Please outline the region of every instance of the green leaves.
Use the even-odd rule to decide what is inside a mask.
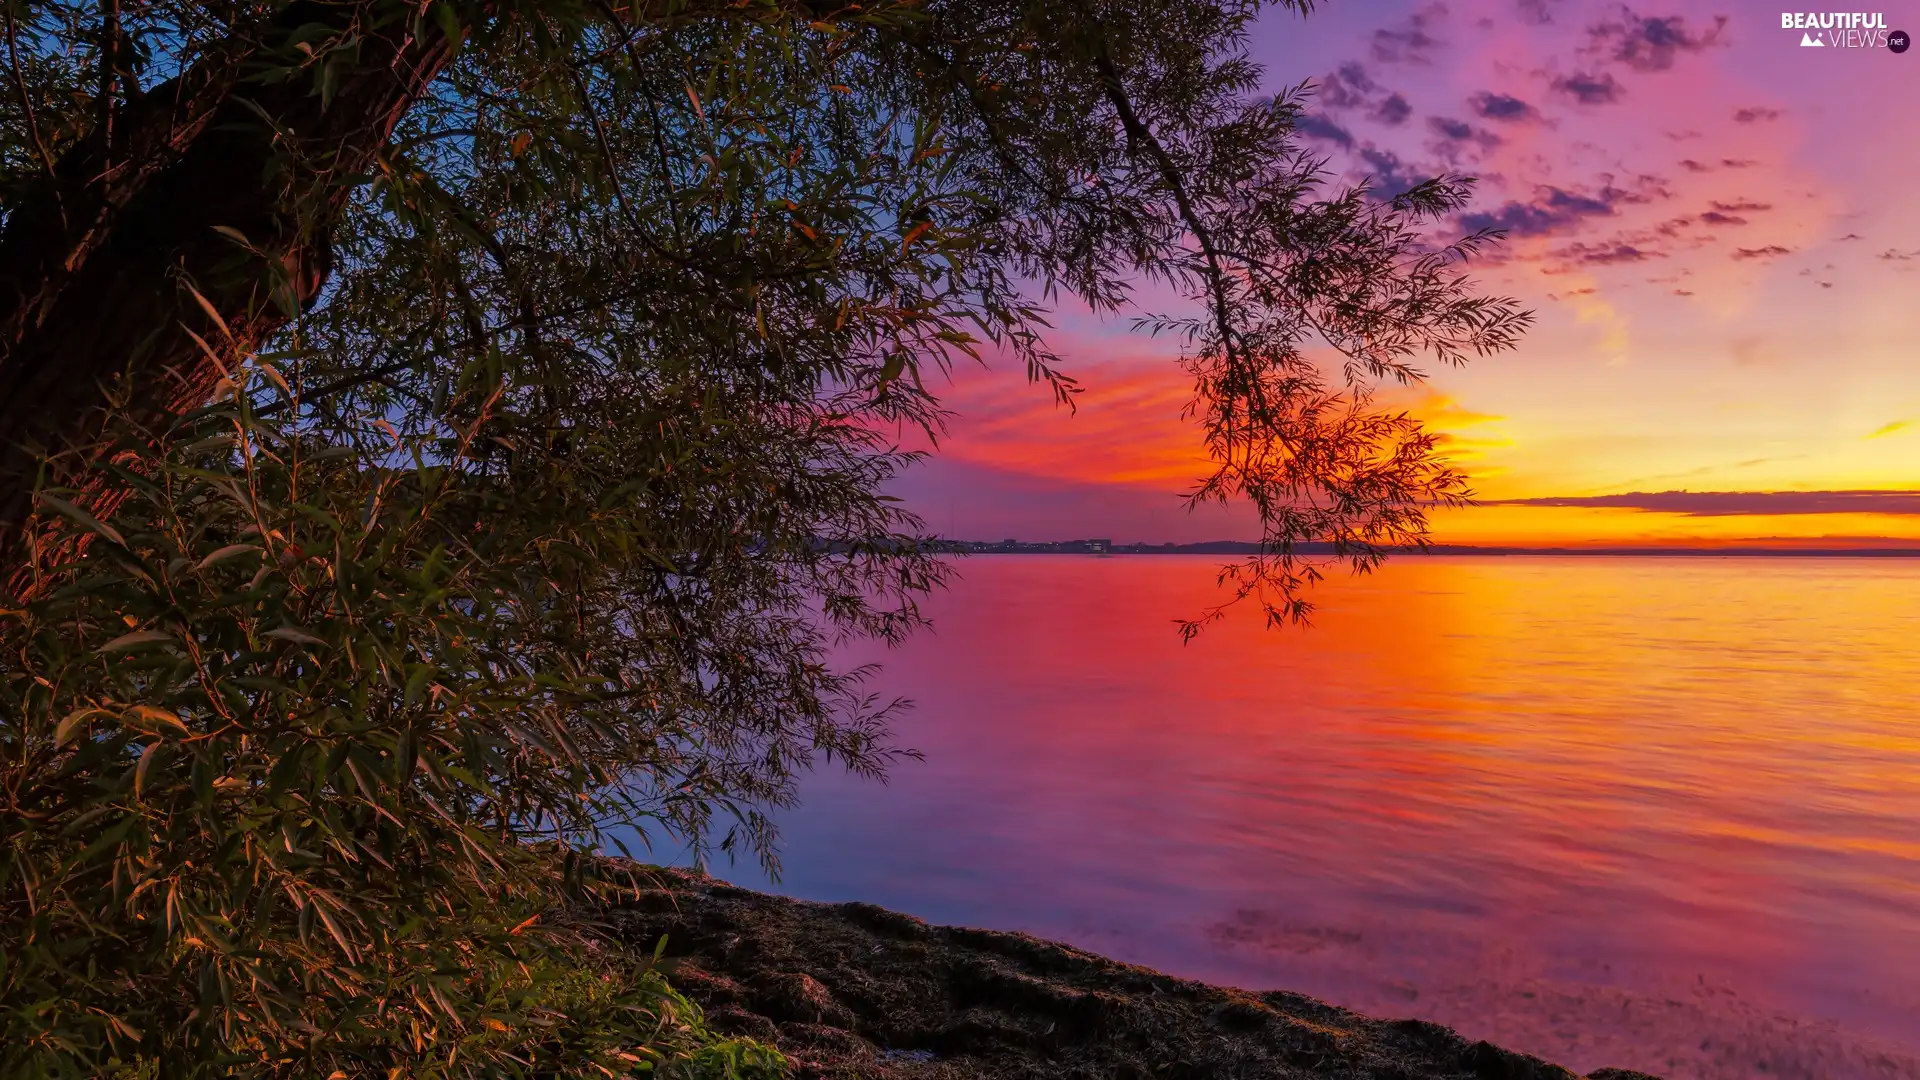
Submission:
[[[655,977],[587,950],[591,928],[540,913],[619,894],[620,873],[597,864],[585,880],[562,869],[574,853],[594,850],[606,823],[641,820],[652,785],[711,798],[682,777],[706,750],[671,720],[608,687],[652,677],[667,653],[636,647],[633,622],[616,611],[628,524],[605,516],[637,507],[589,489],[547,505],[470,473],[430,485],[419,472],[395,473],[384,448],[343,454],[262,423],[241,404],[197,413],[150,451],[131,441],[118,459],[146,479],[105,523],[69,517],[71,532],[120,538],[85,548],[53,542],[47,592],[0,627],[0,781],[24,810],[0,819],[0,1073],[70,1074],[162,1060],[185,1076],[308,1076],[371,1067],[422,1076],[578,1075],[697,1074],[723,1049],[740,1077],[776,1075],[778,1056],[706,1032]],[[554,1006],[552,980],[528,978],[531,970],[592,971],[599,990]],[[676,829],[698,831],[700,806],[675,806]]]
[[[265,631],[264,636],[274,639],[307,646],[323,646],[327,644],[325,640],[299,627],[284,626]]]
[[[99,652],[105,654],[130,651],[146,646],[178,642],[174,636],[166,632],[158,630],[145,630],[127,633],[113,639],[100,647]]]
[[[125,547],[125,540],[117,530],[97,520],[86,511],[63,499],[48,493],[42,493],[38,496],[41,502],[88,531],[117,545]]]

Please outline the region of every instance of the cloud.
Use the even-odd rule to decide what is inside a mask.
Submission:
[[[1403,161],[1396,154],[1369,145],[1358,152],[1358,156],[1371,167],[1374,180],[1370,193],[1377,200],[1386,201],[1394,198],[1429,178],[1429,176]]]
[[[1611,104],[1616,102],[1623,90],[1611,73],[1603,73],[1599,76],[1577,73],[1573,75],[1556,78],[1551,85],[1553,90],[1585,105]]]
[[[1737,110],[1733,115],[1733,119],[1739,123],[1746,124],[1777,119],[1783,114],[1782,110],[1765,107],[1748,107]]]
[[[1920,249],[1907,252],[1902,252],[1895,249],[1889,249],[1878,256],[1880,260],[1897,261],[1909,261],[1920,257]]]
[[[1771,204],[1763,203],[1747,199],[1742,199],[1731,202],[1714,201],[1710,204],[1714,210],[1726,213],[1736,213],[1759,212],[1767,211],[1772,209]]]
[[[1866,436],[1867,439],[1877,438],[1892,434],[1910,427],[1912,421],[1906,420],[1897,420],[1884,425]]]
[[[1493,211],[1467,214],[1460,219],[1462,227],[1470,231],[1488,228],[1502,229],[1513,236],[1539,236],[1569,230],[1589,218],[1613,216],[1615,209],[1607,200],[1567,192],[1557,187],[1546,187],[1540,196],[1527,203],[1511,201]]]
[[[1429,389],[1409,409],[1410,413],[1427,425],[1435,427],[1460,427],[1498,422],[1507,419],[1504,415],[1481,412],[1465,406],[1452,396]]]
[[[1664,253],[1623,243],[1593,245],[1575,244],[1554,253],[1556,257],[1576,260],[1584,263],[1606,265],[1641,262],[1649,259],[1665,257]]]
[[[1539,113],[1532,105],[1514,96],[1483,91],[1474,95],[1469,101],[1469,105],[1482,118],[1504,122],[1518,122],[1538,118]]]
[[[1768,245],[1760,248],[1739,248],[1734,251],[1732,258],[1739,260],[1776,257],[1793,253],[1791,249],[1778,245]]]
[[[1395,28],[1375,30],[1372,40],[1372,55],[1374,60],[1381,63],[1431,63],[1430,53],[1443,44],[1429,32],[1446,16],[1448,10],[1444,3],[1433,3],[1415,12]]]
[[[1637,492],[1613,495],[1535,498],[1492,501],[1490,505],[1553,507],[1611,507],[1703,517],[1750,515],[1799,515],[1867,513],[1920,515],[1920,490],[1839,490],[1795,492],[1701,492],[1673,491],[1654,493]]]
[[[1709,211],[1699,215],[1699,220],[1705,224],[1723,226],[1734,226],[1748,224],[1748,219],[1741,217],[1716,211]]]
[[[1365,105],[1372,94],[1379,88],[1361,63],[1355,61],[1349,61],[1327,76],[1319,83],[1316,92],[1319,102],[1325,107],[1331,109],[1344,109]]]
[[[1552,7],[1560,0],[1516,0],[1516,6],[1521,15],[1537,25],[1544,25],[1553,23]]]
[[[1727,16],[1716,16],[1712,26],[1699,32],[1690,31],[1685,16],[1645,17],[1623,6],[1614,20],[1593,25],[1588,31],[1591,51],[1641,72],[1656,72],[1670,70],[1680,53],[1697,53],[1721,43],[1721,35],[1728,22]]]
[[[1697,173],[1711,172],[1717,168],[1715,164],[1705,163],[1692,159],[1683,159],[1678,163],[1690,172]],[[1723,158],[1717,164],[1718,168],[1741,169],[1749,168],[1758,164],[1756,160]]]
[[[1437,134],[1449,140],[1462,141],[1472,138],[1475,130],[1465,122],[1445,117],[1435,116],[1428,119],[1429,127]]]
[[[1397,92],[1384,100],[1369,114],[1371,119],[1390,126],[1397,126],[1406,122],[1412,112],[1412,108],[1404,96]]]
[[[1348,130],[1337,123],[1319,114],[1306,114],[1301,116],[1295,125],[1295,131],[1304,136],[1336,144],[1351,150],[1355,144],[1354,136]]]

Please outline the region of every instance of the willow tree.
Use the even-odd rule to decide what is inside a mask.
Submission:
[[[942,372],[979,358],[1011,364],[1065,405],[1078,389],[1047,341],[1046,305],[1062,294],[1174,338],[1215,467],[1191,498],[1253,501],[1264,551],[1224,576],[1277,620],[1303,610],[1301,543],[1322,540],[1361,567],[1425,537],[1427,509],[1465,495],[1430,432],[1373,399],[1376,386],[1512,344],[1528,316],[1473,289],[1460,264],[1489,236],[1449,234],[1471,183],[1442,176],[1389,199],[1337,186],[1293,137],[1306,90],[1262,98],[1244,34],[1259,5],[1228,0],[489,0],[5,0],[8,79],[0,109],[0,568],[6,571],[1,998],[5,1067],[86,1075],[113,1062],[193,1061],[261,1076],[637,1068],[646,1055],[704,1069],[668,999],[593,1005],[592,1016],[652,1016],[650,1029],[565,1019],[540,997],[538,972],[589,956],[593,930],[554,906],[605,870],[574,858],[619,822],[683,842],[725,833],[771,859],[766,808],[791,800],[793,775],[823,755],[876,774],[887,760],[886,708],[831,660],[837,640],[910,633],[943,564],[885,487],[910,462],[900,432],[940,433]],[[1165,315],[1131,311],[1132,289],[1152,280],[1191,301]]]

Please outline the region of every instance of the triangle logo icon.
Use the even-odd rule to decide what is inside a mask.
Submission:
[[[1813,37],[1810,33],[1803,33],[1801,47],[1825,47],[1824,41]]]

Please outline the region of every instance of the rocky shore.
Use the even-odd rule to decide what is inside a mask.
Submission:
[[[1253,993],[1164,975],[1021,934],[932,925],[873,905],[808,903],[742,889],[694,872],[649,867],[644,873],[654,886],[610,915],[620,940],[647,954],[665,936],[665,964],[675,985],[705,1008],[714,1027],[771,1041],[795,1061],[799,1077],[874,1080],[1200,1080],[1204,1078],[1375,1078],[1379,1080],[1578,1080],[1569,1070],[1419,1021],[1381,1021],[1283,991]],[[1643,1074],[1602,1068],[1588,1080],[1649,1080]]]

